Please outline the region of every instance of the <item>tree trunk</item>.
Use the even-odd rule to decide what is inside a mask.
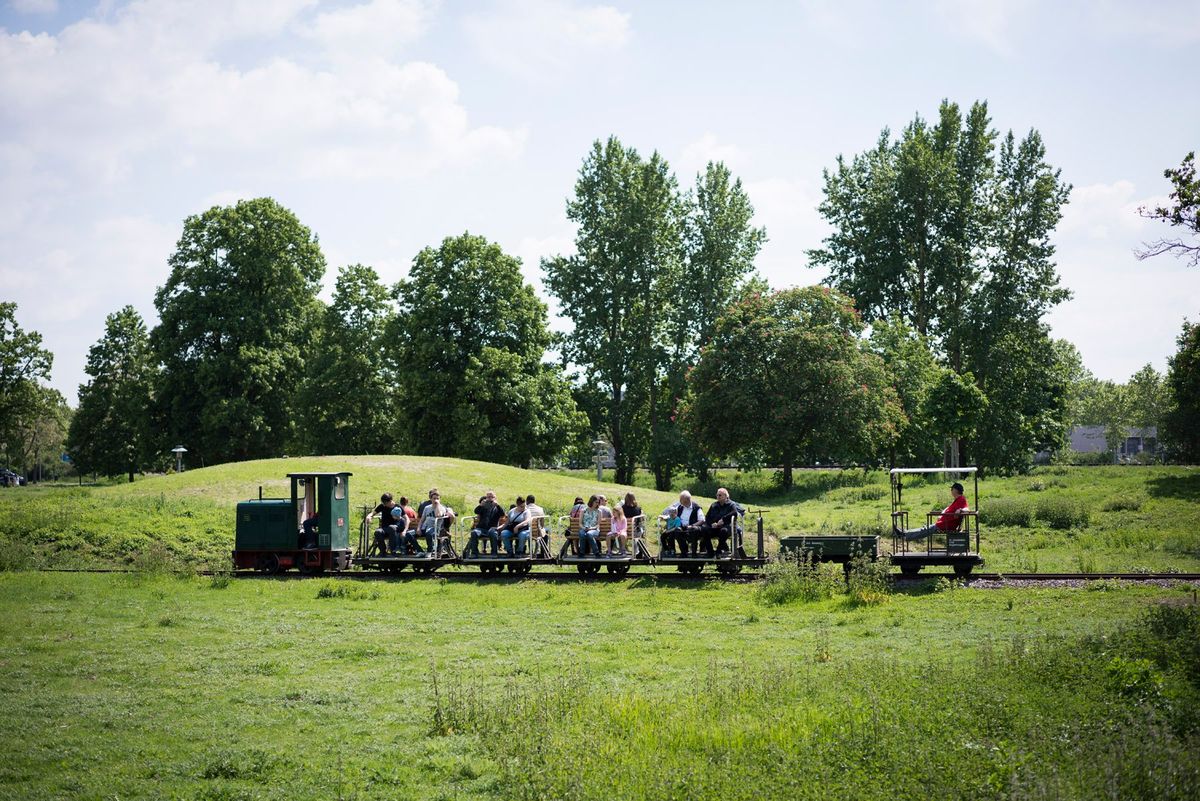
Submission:
[[[793,485],[793,459],[790,454],[783,457],[783,489],[790,490]]]
[[[133,465],[130,465],[128,469],[128,483],[134,483],[134,474],[135,470]]]

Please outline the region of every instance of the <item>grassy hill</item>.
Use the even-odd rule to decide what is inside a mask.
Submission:
[[[233,507],[239,500],[256,497],[261,484],[266,495],[286,495],[288,472],[350,470],[352,504],[355,508],[375,503],[384,490],[419,500],[434,485],[458,512],[471,510],[482,492],[493,488],[502,500],[532,492],[551,513],[565,512],[574,497],[602,491],[615,501],[632,489],[646,510],[655,512],[674,500],[675,494],[596,481],[590,471],[560,472],[527,470],[470,460],[404,456],[333,456],[234,463],[99,487],[30,487],[0,491],[0,568],[142,563],[166,560],[196,565],[223,564],[232,545]],[[1200,571],[1200,470],[1186,467],[1045,467],[1028,475],[981,480],[979,498],[987,569],[1011,572],[1054,571]],[[763,509],[769,541],[782,534],[804,532],[886,533],[890,517],[888,477],[881,471],[800,470],[795,488],[783,492],[768,473],[723,472],[704,484],[682,476],[676,488],[688,487],[706,503],[721,484],[751,509]],[[945,476],[909,480],[904,497],[914,526],[924,522],[924,512],[948,502]]]

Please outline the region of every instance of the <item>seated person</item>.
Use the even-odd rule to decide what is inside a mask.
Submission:
[[[538,539],[543,540],[548,552],[550,541],[550,534],[549,529],[546,523],[546,514],[544,509],[536,503],[535,496],[531,494],[526,497],[526,506],[528,526],[531,533],[536,528],[540,533]]]
[[[578,523],[581,517],[583,510],[587,507],[582,497],[577,496],[575,499],[568,516],[570,520],[576,522],[576,530],[578,530]],[[572,533],[570,521],[563,533],[564,538],[569,538]],[[578,553],[577,546],[570,544],[573,552]]]
[[[641,508],[637,503],[635,496],[631,491],[624,496],[624,500],[622,504],[622,510],[631,527],[637,525],[642,533],[644,533],[644,521],[637,521],[635,525],[635,519],[640,517],[644,514]],[[639,536],[639,531],[629,530],[630,536]]]
[[[954,482],[950,487],[952,501],[943,511],[941,515],[933,524],[918,529],[900,530],[894,527],[894,535],[902,536],[907,540],[917,540],[925,538],[937,533],[945,533],[956,531],[961,525],[963,512],[968,511],[968,505],[963,493],[963,486],[958,482]]]
[[[699,533],[699,541],[703,542],[705,549],[705,556],[711,558],[718,553],[725,553],[729,551],[728,543],[731,535],[734,531],[738,515],[741,510],[737,504],[731,501],[727,489],[719,488],[716,493],[717,501],[709,507]],[[718,541],[718,548],[715,554],[712,547],[712,539],[715,535]]]
[[[680,527],[673,531],[664,533],[661,555],[669,557],[679,556],[689,557],[689,545],[695,546],[693,550],[698,556],[698,541],[701,527],[704,522],[704,513],[702,508],[694,502],[689,491],[685,490],[679,495],[679,502],[668,507],[662,514],[662,518],[667,518],[673,508],[681,521]]]
[[[513,538],[518,539],[517,552],[522,553],[529,541],[528,520],[526,501],[524,496],[518,496],[513,507],[508,512],[501,533],[501,537],[506,553],[510,557],[514,556]]]
[[[587,503],[580,516],[579,543],[579,556],[586,556],[590,554],[599,555],[599,544],[598,539],[601,514],[599,496],[593,495],[588,498]]]
[[[317,535],[318,517],[316,510],[313,510],[311,514],[302,521],[303,537],[302,549],[314,549],[318,547],[318,539]]]
[[[421,555],[437,556],[438,547],[446,522],[452,523],[455,517],[453,509],[441,502],[439,493],[433,491],[429,502],[420,516],[418,531],[425,538],[427,547],[423,552],[417,544],[416,534],[411,530],[405,535],[405,541],[406,549],[410,549]]]
[[[667,555],[666,547],[665,543],[675,541],[672,539],[682,530],[682,520],[679,518],[677,509],[673,507],[668,509],[668,515],[665,525],[663,541],[664,543],[664,555]],[[668,537],[672,538],[668,541]]]
[[[484,538],[491,543],[491,551],[493,556],[498,555],[500,535],[498,527],[501,519],[504,515],[504,511],[496,501],[496,494],[492,491],[488,491],[481,499],[475,510],[476,519],[470,535],[465,555],[470,558],[476,558],[480,557],[479,546],[480,539]]]
[[[403,535],[409,525],[402,506],[395,503],[392,494],[384,492],[381,496],[381,502],[373,511],[369,519],[380,519],[380,526],[375,532],[375,542],[372,546],[372,553],[381,539],[388,553],[392,555],[399,555]],[[380,555],[387,555],[381,551]]]
[[[628,521],[621,506],[617,506],[612,509],[612,519],[609,533],[607,539],[607,553],[610,557],[614,555],[613,546],[614,539],[618,544],[619,549],[616,555],[628,556],[626,545],[628,537],[627,529]]]

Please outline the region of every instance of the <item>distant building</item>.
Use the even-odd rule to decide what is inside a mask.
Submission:
[[[1070,433],[1070,450],[1082,453],[1098,453],[1108,451],[1108,446],[1104,425],[1073,426]],[[1157,427],[1129,428],[1127,437],[1119,446],[1117,455],[1122,458],[1128,458],[1143,452],[1155,452],[1157,448]]]

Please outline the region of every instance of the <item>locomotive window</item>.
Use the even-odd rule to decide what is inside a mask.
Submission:
[[[334,495],[335,499],[340,500],[345,498],[345,483],[340,476],[334,478],[335,486],[335,491]]]

